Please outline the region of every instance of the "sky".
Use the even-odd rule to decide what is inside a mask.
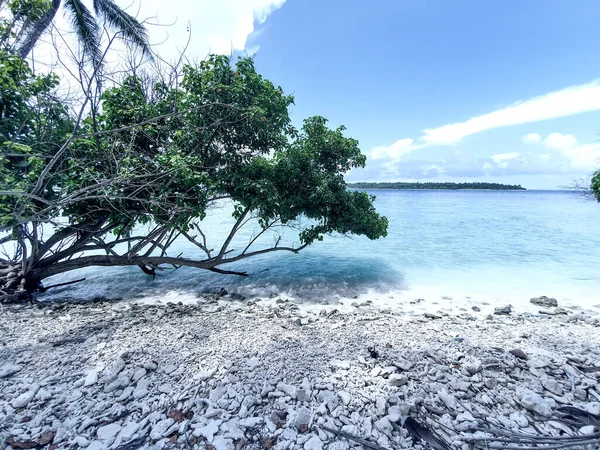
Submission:
[[[519,184],[530,189],[554,189],[587,180],[600,163],[600,3],[596,0],[467,0],[373,1],[345,0],[180,0],[168,2],[146,0],[129,10],[161,26],[150,26],[150,35],[159,52],[169,58],[190,39],[188,54],[201,58],[209,52],[254,55],[258,71],[296,97],[291,116],[298,126],[304,118],[319,114],[329,119],[331,126],[345,125],[347,135],[356,138],[368,158],[366,168],[353,170],[346,177],[348,181],[483,181]],[[130,4],[117,0],[122,7]]]

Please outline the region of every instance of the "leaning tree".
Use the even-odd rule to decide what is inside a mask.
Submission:
[[[70,114],[64,102],[56,97],[56,76],[35,76],[20,57],[2,52],[0,66],[0,88],[3,94],[0,106],[0,241],[5,251],[0,263],[0,296],[10,298],[43,289],[44,278],[89,266],[137,266],[152,276],[160,268],[188,266],[223,273],[247,275],[231,269],[228,264],[260,254],[285,251],[296,253],[329,233],[365,235],[372,240],[386,235],[387,220],[375,211],[372,195],[348,190],[342,175],[352,168],[364,166],[366,160],[355,139],[344,136],[344,128],[330,129],[323,117],[310,117],[296,130],[287,112],[294,99],[256,72],[252,59],[242,58],[234,63],[230,57],[212,55],[200,63],[185,65],[180,76],[156,77],[129,75],[102,91],[97,106],[84,105],[77,115]],[[231,208],[234,225],[224,232],[219,246],[209,246],[203,222],[209,210],[217,205]],[[298,233],[295,244],[284,244],[280,236],[266,246],[260,236],[287,226]],[[170,254],[174,241],[185,240],[196,250],[192,257]],[[253,221],[258,230],[240,246],[231,244],[242,228]]]

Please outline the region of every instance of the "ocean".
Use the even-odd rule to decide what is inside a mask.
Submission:
[[[90,268],[57,276],[47,284],[86,276],[86,282],[50,291],[39,298],[49,300],[67,297],[89,299],[100,296],[140,301],[194,301],[199,293],[214,291],[221,288],[250,297],[270,298],[281,296],[303,302],[372,301],[387,305],[409,305],[419,298],[441,309],[456,310],[475,304],[497,306],[506,304],[526,308],[531,297],[543,295],[557,298],[562,305],[591,308],[600,303],[600,205],[573,191],[436,191],[372,190],[378,211],[389,218],[388,237],[374,241],[361,237],[329,236],[298,254],[279,252],[242,261],[222,268],[248,271],[249,277],[222,275],[189,268],[160,271],[154,281],[137,268]],[[227,207],[211,211],[202,227],[216,243],[233,220]],[[196,249],[181,240],[171,253],[194,257]],[[244,232],[234,244],[235,249],[247,243],[256,231],[256,225]],[[289,230],[284,233],[284,242],[294,242],[294,233]],[[275,236],[266,236],[262,243],[269,245],[274,242]]]

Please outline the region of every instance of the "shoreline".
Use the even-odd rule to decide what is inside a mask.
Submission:
[[[325,431],[322,426],[361,437],[384,448],[418,448],[419,442],[400,424],[407,415],[418,419],[454,448],[468,448],[470,441],[494,435],[473,429],[484,426],[515,432],[560,436],[562,427],[576,434],[594,433],[594,427],[561,425],[553,416],[561,406],[571,405],[600,415],[600,322],[596,316],[572,311],[558,315],[532,314],[488,315],[472,311],[454,315],[412,315],[379,306],[315,305],[309,309],[282,299],[263,301],[226,299],[207,294],[194,305],[137,305],[127,302],[69,303],[2,307],[0,328],[3,332],[0,373],[0,443],[46,442],[46,446],[98,449],[117,448],[135,439],[140,448],[200,448],[210,450],[229,450],[257,448],[318,450],[323,449],[345,450],[358,444]]]

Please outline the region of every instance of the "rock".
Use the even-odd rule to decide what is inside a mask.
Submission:
[[[35,396],[39,388],[40,387],[36,385],[32,385],[28,391],[21,394],[15,399],[11,403],[13,408],[23,408],[27,406]]]
[[[304,444],[304,450],[322,450],[323,448],[323,443],[319,437],[315,435],[312,435]]]
[[[90,370],[85,377],[84,386],[88,387],[97,383],[98,379],[98,371],[94,370]]]
[[[471,309],[476,312],[480,312],[482,310],[477,306],[472,306]]]
[[[294,386],[283,383],[278,383],[277,386],[277,390],[278,390],[284,393],[292,398],[292,399],[296,399],[297,393],[297,388]]]
[[[312,414],[310,410],[306,408],[300,408],[297,412],[291,423],[291,425],[300,431],[308,429],[310,425],[312,417]]]
[[[504,306],[495,308],[494,313],[496,315],[510,315],[512,311],[512,309],[510,305],[508,305]]]
[[[104,443],[107,447],[111,445],[114,441],[118,433],[121,431],[122,427],[116,423],[112,423],[98,428],[96,432],[97,438]]]
[[[558,396],[562,396],[563,394],[563,390],[561,386],[558,382],[558,381],[552,378],[548,377],[542,377],[541,382],[542,386],[547,390],[552,393]]]
[[[340,360],[336,359],[330,360],[330,364],[333,368],[345,370],[349,370],[351,365],[349,361]]]
[[[392,363],[392,364],[396,367],[404,371],[407,371],[411,369],[413,365],[413,363],[405,359],[401,358]]]
[[[520,359],[527,360],[528,358],[528,356],[523,350],[516,348],[515,349],[509,350],[509,353]]]
[[[161,369],[164,373],[168,375],[176,371],[178,367],[177,365],[173,364],[164,364],[166,365],[161,365]]]
[[[90,445],[90,441],[86,438],[83,436],[78,436],[73,439],[73,444],[77,445],[78,447],[83,448],[87,447]]]
[[[518,412],[514,412],[509,415],[510,420],[514,421],[519,427],[524,428],[528,427],[529,423],[527,419],[522,413]]]
[[[345,391],[339,391],[337,394],[340,398],[341,399],[343,404],[347,406],[350,402],[352,398],[351,394]]]
[[[375,422],[375,427],[381,432],[387,436],[391,436],[393,431],[393,427],[389,420],[387,416]]]
[[[193,435],[198,437],[201,436],[205,437],[210,443],[213,439],[214,435],[218,432],[221,421],[211,420],[203,427],[197,428],[193,433]]]
[[[172,392],[173,387],[171,383],[164,383],[159,386],[158,389],[159,392],[168,394]]]
[[[436,314],[430,313],[423,313],[424,317],[430,319],[435,320],[440,319],[443,317],[441,316]]]
[[[399,387],[404,385],[408,382],[408,378],[404,375],[400,374],[391,374],[388,380],[390,385],[392,386]]]
[[[397,423],[401,420],[403,416],[402,414],[402,410],[399,406],[395,405],[396,406],[391,406],[388,410],[388,412],[387,416],[386,416],[391,423]]]
[[[22,366],[16,364],[8,363],[4,363],[0,368],[0,379],[5,378],[7,378],[15,374],[21,370]]]
[[[375,403],[376,410],[376,414],[379,416],[384,416],[386,411],[386,400],[382,397],[377,397]]]
[[[464,368],[470,376],[472,376],[480,372],[482,368],[482,362],[477,359],[466,362],[463,367],[465,367]]]
[[[152,428],[150,434],[150,439],[154,441],[161,439],[162,437],[166,437],[167,432],[175,422],[172,418],[168,418],[160,421],[155,424]]]
[[[240,427],[247,428],[254,428],[264,423],[264,419],[261,417],[248,417],[250,418],[241,419],[238,423]]]
[[[447,393],[445,389],[442,389],[438,394],[438,396],[443,403],[451,410],[453,410],[456,406],[456,398],[452,395],[448,393]]]
[[[232,439],[228,438],[226,438],[223,436],[217,436],[213,439],[212,443],[212,447],[213,446],[215,450],[235,450],[235,446]]]
[[[320,403],[325,403],[330,412],[334,410],[338,406],[339,402],[339,397],[334,393],[327,390],[323,390],[318,393],[317,398]]]
[[[231,293],[230,296],[230,298],[234,300],[238,300],[242,301],[246,299],[246,297],[238,293]]]
[[[551,408],[547,401],[538,394],[526,388],[517,387],[516,392],[517,399],[522,406],[527,409],[543,417],[550,417],[553,413]]]
[[[541,296],[539,297],[535,297],[530,299],[531,303],[539,306],[548,307],[557,307],[558,305],[558,301],[554,298],[550,298],[545,296]]]
[[[133,392],[133,396],[135,399],[139,399],[147,395],[148,391],[149,384],[149,380],[145,378],[141,378],[137,383],[135,388]]]

